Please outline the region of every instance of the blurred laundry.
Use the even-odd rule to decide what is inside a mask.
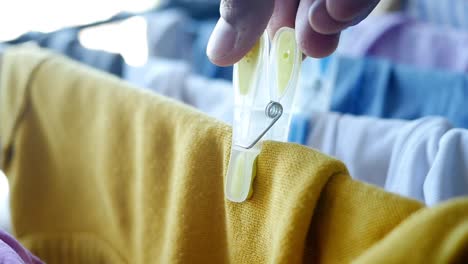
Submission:
[[[141,88],[148,89],[159,94],[167,96],[183,102],[190,105],[211,116],[228,123],[232,123],[233,113],[233,98],[232,83],[221,79],[212,79],[195,74],[189,64],[182,60],[173,60],[155,57],[148,61],[145,65],[140,67],[126,66],[124,72],[124,79]]]
[[[279,142],[265,142],[258,157],[253,197],[248,202],[240,204],[227,201],[224,196],[224,175],[231,144],[231,128],[189,107],[166,98],[137,89],[115,77],[41,50],[17,48],[8,50],[3,60],[0,89],[2,159],[0,164],[12,182],[12,200],[13,224],[19,240],[47,263],[150,263],[196,262],[241,263],[247,261],[279,263],[299,263],[315,261],[323,263],[375,263],[428,262],[436,259],[443,263],[462,262],[466,256],[466,224],[468,198],[455,199],[428,209],[421,203],[351,179],[345,165],[339,161],[315,150],[298,145]],[[368,170],[367,174],[379,174]]]
[[[146,16],[147,24],[149,57],[157,57],[169,59],[182,60],[188,63],[194,73],[211,78],[219,78],[228,80],[232,80],[232,67],[219,67],[210,62],[206,54],[206,47],[211,33],[218,19],[209,17],[204,19],[194,19],[185,9],[173,8],[170,9],[162,10]]]
[[[464,31],[448,28],[442,28],[442,26],[418,21],[402,13],[391,13],[379,16],[371,16],[359,24],[343,32],[338,51],[342,55],[358,58],[371,57],[384,58],[398,64],[405,64],[424,69],[437,69],[468,73],[468,31]]]
[[[52,33],[28,33],[13,41],[7,42],[11,45],[31,42],[43,47],[65,55],[71,58],[93,67],[113,74],[117,76],[122,76],[122,72],[124,61],[120,54],[114,54],[103,51],[89,49],[82,46],[78,39],[78,29],[71,28]]]
[[[433,0],[405,0],[405,11],[415,18],[419,20],[460,29],[467,31],[468,29],[468,2],[465,0],[451,0],[447,1]]]
[[[353,58],[337,56],[337,73],[333,92],[331,109],[338,112],[386,118],[406,119],[411,120],[426,116],[441,116],[446,118],[456,127],[468,128],[468,113],[465,109],[468,96],[468,75],[454,72],[438,70],[426,70],[404,64],[394,64],[387,60],[368,58]]]
[[[337,51],[324,59],[304,58],[289,131],[289,143],[264,141],[255,165],[252,198],[244,203],[232,203],[225,198],[224,179],[232,147],[233,93],[233,67],[219,67],[210,62],[206,54],[208,39],[219,17],[219,0],[159,0],[143,11],[123,12],[102,20],[61,29],[48,33],[32,31],[0,45],[0,169],[7,173],[9,185],[0,179],[0,262],[42,263],[27,248],[48,263],[171,263],[175,262],[226,263],[308,263],[468,263],[468,257],[468,106],[468,0],[382,0],[368,18],[342,32]],[[138,22],[138,30],[117,31],[129,20]],[[112,28],[122,42],[98,34]],[[128,60],[125,51],[136,51],[140,56],[138,62]],[[118,50],[108,47],[118,43]]]
[[[430,206],[458,196],[468,195],[468,156],[463,154],[468,152],[468,129],[454,129],[448,120],[438,117],[427,117],[413,121],[390,119],[384,119],[327,113],[310,112],[310,116],[302,117],[308,122],[294,124],[304,124],[294,130],[302,135],[303,141],[299,142],[342,160],[347,166],[353,178],[374,184],[392,192],[423,201]],[[207,114],[228,123],[232,123],[233,95],[232,88],[229,82],[204,78],[192,73],[188,64],[180,61],[156,59],[143,67],[128,67],[125,75],[127,80],[140,87],[146,87],[152,91],[178,100],[195,107]],[[446,176],[446,171],[458,171],[450,176]]]
[[[455,197],[468,195],[468,129],[454,129],[446,119],[435,117],[427,117],[412,121],[363,117],[330,113],[314,113],[311,118],[309,135],[307,145],[342,160],[347,166],[354,178],[382,187],[391,192],[422,201],[431,206],[441,202]]]

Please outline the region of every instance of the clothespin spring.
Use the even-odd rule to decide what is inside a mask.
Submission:
[[[270,101],[267,105],[265,109],[265,114],[268,118],[273,119],[271,122],[250,145],[246,146],[238,145],[236,145],[245,149],[250,149],[256,145],[262,138],[271,128],[279,119],[282,115],[283,113],[283,109],[282,105],[278,102],[272,101]]]

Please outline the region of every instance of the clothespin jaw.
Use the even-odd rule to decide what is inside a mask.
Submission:
[[[233,140],[230,159],[227,174],[225,190],[226,196],[232,202],[242,202],[248,199],[253,193],[252,184],[256,174],[256,159],[261,150],[261,144],[264,139],[286,141],[288,134],[292,108],[302,60],[302,54],[296,43],[294,30],[290,28],[282,28],[276,33],[271,46],[271,53],[268,35],[264,33],[248,54],[234,66],[233,82],[235,91],[234,100]]]

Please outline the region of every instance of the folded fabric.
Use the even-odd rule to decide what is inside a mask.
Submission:
[[[468,72],[468,31],[457,30],[419,21],[412,18],[403,13],[393,13],[379,16],[371,16],[367,18],[359,24],[346,30],[342,35],[338,52],[346,56],[361,58],[368,56],[384,58],[396,63],[406,64],[425,69],[442,69],[450,71],[463,72]]]
[[[336,77],[332,100],[332,111],[360,115],[388,118],[407,119],[411,120],[426,116],[441,116],[446,118],[456,127],[468,128],[468,112],[464,111],[468,97],[468,75],[444,71],[424,70],[405,65],[394,64],[386,60],[370,59],[358,59],[336,56]]]
[[[1,230],[0,231],[0,263],[5,264],[13,264],[17,263],[28,264],[39,264],[44,263],[33,255],[9,234]]]
[[[229,158],[231,131],[229,127],[176,102],[136,89],[110,76],[79,65],[66,59],[35,50],[18,49],[7,52],[2,66],[0,93],[0,135],[2,146],[1,164],[11,181],[13,227],[20,241],[48,263],[299,263],[304,262],[327,263],[451,263],[468,259],[468,199],[458,199],[430,209],[417,202],[353,180],[342,163],[308,148],[292,144],[265,142],[258,158],[253,198],[242,204],[228,202],[223,195],[224,178]]]
[[[315,113],[311,119],[311,127],[308,141],[308,145],[344,161],[354,178],[383,187],[388,191],[396,193],[422,201],[431,206],[455,197],[468,195],[468,129],[454,129],[444,118],[428,117],[409,122],[402,120],[389,120],[328,113]],[[380,172],[380,174],[369,174],[369,172]]]
[[[429,0],[406,0],[405,9],[408,14],[417,19],[425,21],[436,24],[445,25],[460,29],[467,30],[468,28],[468,20],[467,16],[468,12],[468,2],[465,0],[453,0],[449,1]]]

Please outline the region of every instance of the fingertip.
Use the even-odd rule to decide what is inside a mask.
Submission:
[[[377,5],[380,0],[326,0],[326,8],[330,16],[335,20],[343,22],[347,22],[355,20],[364,13],[369,12]]]
[[[332,18],[329,14],[326,8],[325,0],[316,0],[310,7],[308,11],[308,19],[309,23],[313,30],[318,33],[327,35],[339,33],[342,30],[349,26],[349,22],[344,22],[338,21]]]
[[[208,48],[206,54],[210,61],[214,64],[218,66],[223,67],[231,66],[239,61],[247,54],[250,49],[248,45],[246,48],[239,49],[239,48],[231,50],[229,53],[224,55],[225,56],[220,56],[219,57],[217,53],[212,54],[208,52]],[[251,46],[252,46],[256,43],[254,43]]]
[[[231,66],[237,62],[242,59],[243,56],[234,56],[216,57],[211,57],[208,53],[207,55],[210,61],[214,64],[218,66],[223,67]]]
[[[206,53],[209,59],[215,64],[222,66],[221,64],[229,63],[229,56],[233,49],[235,48],[238,34],[235,28],[224,20],[223,18],[220,18],[217,23],[212,33],[208,42]]]
[[[327,35],[321,34],[316,32],[310,27],[304,31],[297,36],[299,40],[299,44],[304,54],[310,57],[318,58],[322,58],[328,56],[334,52],[338,46],[340,34],[339,33]]]
[[[356,4],[352,2],[354,2],[358,1],[363,2],[359,0],[352,1],[354,0],[326,0],[326,8],[330,16],[336,20],[339,21],[345,22],[353,20],[356,15],[357,17]]]
[[[211,62],[220,66],[229,66],[239,61],[254,45],[257,40],[264,32],[273,11],[274,3],[270,0],[258,0],[254,1],[248,0],[222,0],[220,8],[221,17],[215,27],[207,45],[206,53]]]
[[[296,19],[296,36],[298,43],[302,50],[305,55],[316,58],[320,58],[325,57],[329,55],[335,51],[338,45],[340,33],[326,34],[321,34],[314,30],[310,24],[309,19],[309,12],[313,2],[311,1],[302,1],[301,0]]]

